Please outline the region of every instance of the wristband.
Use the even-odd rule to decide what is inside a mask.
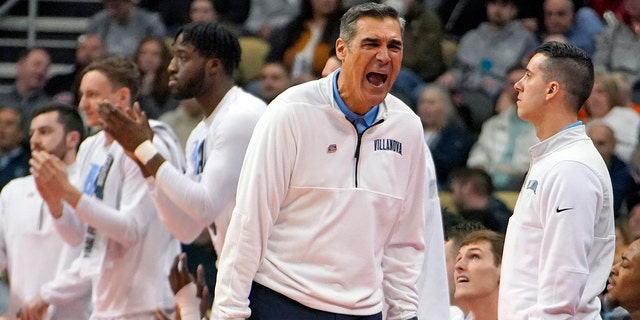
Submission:
[[[135,150],[134,149],[134,154],[139,161],[144,165],[146,165],[158,152],[154,145],[153,144],[150,140],[145,140],[144,142],[137,146]]]
[[[184,319],[201,319],[199,308],[201,299],[197,297],[197,285],[193,282],[191,282],[181,288],[175,295],[175,299],[178,306],[179,306],[181,318]]]

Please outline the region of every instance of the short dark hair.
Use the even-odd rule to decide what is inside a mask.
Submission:
[[[174,41],[176,41],[179,35],[183,35],[182,44],[189,44],[193,45],[198,53],[202,56],[208,59],[216,58],[222,62],[226,74],[232,76],[239,65],[241,60],[241,50],[238,39],[232,33],[222,26],[213,22],[192,22],[180,28],[177,33]]]
[[[99,71],[105,75],[116,89],[119,89],[125,87],[129,89],[131,95],[130,99],[132,104],[137,98],[141,82],[141,78],[139,70],[136,64],[129,60],[121,56],[111,56],[91,63],[83,70],[82,77],[91,71]]]
[[[53,102],[43,106],[35,111],[32,117],[32,119],[42,114],[53,112],[58,112],[58,122],[63,125],[64,131],[66,133],[76,131],[80,133],[80,142],[86,137],[86,129],[82,119],[76,108],[64,103]]]
[[[445,230],[445,241],[449,241],[449,240],[453,241],[455,245],[459,247],[459,246],[464,240],[467,235],[475,231],[487,229],[479,222],[461,222],[463,223],[456,224]]]
[[[535,51],[537,55],[539,53],[545,55],[548,59],[539,66],[544,72],[544,80],[548,82],[551,81],[557,81],[563,86],[568,94],[568,103],[573,107],[576,112],[578,111],[590,95],[593,87],[594,79],[594,69],[592,61],[588,54],[583,50],[573,45],[554,41],[550,41],[539,46]]]
[[[492,230],[485,229],[481,230],[474,231],[466,235],[464,239],[460,245],[460,247],[471,244],[482,242],[488,242],[491,246],[491,250],[494,256],[494,265],[498,266],[501,264],[503,252],[504,242],[504,236]]]
[[[494,191],[494,187],[491,176],[484,170],[480,168],[474,168],[463,167],[455,169],[450,173],[449,178],[450,184],[454,182],[459,182],[465,184],[471,182],[472,190],[479,195],[488,196],[492,195]]]
[[[352,7],[341,17],[340,32],[339,36],[348,44],[355,36],[357,31],[355,26],[358,20],[364,17],[371,17],[381,19],[388,18],[392,18],[397,20],[400,26],[402,33],[404,33],[405,20],[401,17],[395,9],[387,5],[371,2],[361,4]]]

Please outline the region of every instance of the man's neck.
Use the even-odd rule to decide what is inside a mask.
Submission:
[[[212,87],[211,91],[202,96],[196,97],[197,102],[199,103],[204,113],[204,117],[209,117],[214,111],[218,105],[224,97],[228,92],[236,84],[231,80],[227,80]]]

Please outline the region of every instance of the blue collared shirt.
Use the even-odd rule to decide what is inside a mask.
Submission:
[[[335,72],[332,83],[333,89],[333,96],[339,108],[345,115],[348,120],[353,123],[357,130],[358,134],[362,134],[366,129],[373,125],[378,114],[379,106],[377,105],[371,108],[368,112],[363,115],[359,115],[350,110],[341,97],[338,90],[337,81],[340,69]]]

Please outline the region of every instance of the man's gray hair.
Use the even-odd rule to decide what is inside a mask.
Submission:
[[[356,28],[356,24],[358,20],[364,17],[371,17],[381,19],[388,18],[392,18],[397,20],[400,26],[402,34],[404,33],[405,21],[398,13],[395,9],[387,5],[371,2],[367,2],[350,8],[341,18],[340,31],[340,38],[349,43],[355,36],[357,31]]]

